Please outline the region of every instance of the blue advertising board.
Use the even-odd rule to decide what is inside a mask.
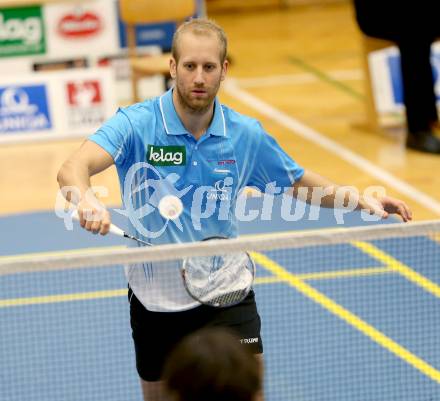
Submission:
[[[164,52],[171,50],[172,38],[176,28],[176,22],[164,22],[166,23],[143,24],[136,26],[135,32],[136,36],[136,42],[137,46],[160,46]],[[127,46],[126,31],[125,26],[120,17],[119,8],[117,8],[118,16],[119,36],[120,48],[126,48]],[[196,0],[196,13],[195,17],[204,15],[204,4],[203,0]]]
[[[49,111],[47,93],[45,85],[31,85],[27,86],[21,85],[15,85],[0,87],[0,133],[13,133],[31,131],[38,131],[47,130],[52,128],[52,123]]]
[[[136,27],[136,40],[137,46],[159,46],[166,51],[171,49],[172,38],[176,27],[175,23],[163,23],[159,24],[150,24],[140,25]],[[127,47],[126,32],[124,24],[119,18],[119,36],[120,46],[123,48]]]
[[[388,56],[386,61],[388,66],[390,79],[391,79],[391,85],[394,102],[399,105],[403,105],[404,101],[403,96],[403,90],[402,77],[400,63],[400,57],[399,53],[393,53]],[[436,89],[440,84],[440,53],[435,51],[434,47],[431,53],[431,62],[433,75]],[[440,101],[440,93],[437,89],[436,93],[437,101]]]

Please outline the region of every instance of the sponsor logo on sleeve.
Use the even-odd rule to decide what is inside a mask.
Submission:
[[[147,162],[154,166],[182,166],[186,164],[186,150],[185,146],[166,146],[148,145],[147,154]]]
[[[0,87],[0,133],[27,131],[33,131],[46,130],[51,128],[52,124],[49,113],[46,89],[45,85],[36,85],[32,86],[24,86]]]

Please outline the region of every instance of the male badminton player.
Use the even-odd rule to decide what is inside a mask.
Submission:
[[[78,205],[81,226],[92,232],[105,234],[109,231],[110,215],[98,200],[85,197],[90,185],[90,177],[113,165],[117,168],[125,207],[130,217],[130,233],[154,244],[194,241],[214,236],[237,236],[237,224],[234,211],[238,193],[244,186],[252,186],[264,191],[267,184],[273,182],[280,188],[293,188],[294,197],[301,187],[334,188],[321,201],[322,206],[333,208],[338,186],[310,171],[305,170],[287,155],[255,119],[240,114],[220,103],[216,96],[227,71],[227,41],[224,31],[212,21],[195,19],[181,25],[174,35],[169,70],[176,85],[162,96],[121,109],[81,146],[64,164],[58,174],[59,186],[76,186],[81,194]],[[240,304],[227,308],[219,309],[202,306],[191,298],[185,290],[177,268],[156,263],[128,270],[132,333],[135,348],[137,369],[141,380],[145,400],[152,401],[162,400],[161,380],[162,368],[168,353],[183,336],[202,327],[219,325],[233,328],[245,345],[260,358],[263,350],[260,334],[260,321],[253,292]],[[396,213],[405,221],[411,220],[411,212],[404,202],[385,196],[375,201],[359,198],[358,208],[381,214]],[[156,203],[155,194],[165,189],[176,192],[183,204],[183,213],[174,222],[165,222],[157,209],[153,210]],[[213,188],[208,191],[210,199],[226,201],[228,209],[216,208],[211,215],[198,219],[193,207],[200,188]],[[145,212],[145,217],[139,216],[140,210]]]

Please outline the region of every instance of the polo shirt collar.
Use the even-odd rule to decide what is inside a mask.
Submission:
[[[172,94],[173,88],[171,88],[159,98],[159,103],[161,115],[165,130],[168,135],[183,135],[188,134],[188,132],[182,123],[174,107]],[[221,105],[217,97],[216,96],[214,104],[214,116],[207,130],[208,135],[228,137],[226,127],[225,119]]]

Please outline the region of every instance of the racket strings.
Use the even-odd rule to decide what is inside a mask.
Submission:
[[[224,294],[210,299],[203,302],[208,305],[216,307],[227,306],[231,306],[236,304],[240,302],[247,296],[249,292],[246,288],[242,290],[239,290]]]
[[[237,303],[244,299],[251,289],[255,273],[255,267],[248,254],[244,252],[232,254],[190,258],[185,261],[184,266],[184,282],[189,294],[201,303],[213,306],[229,306]]]

